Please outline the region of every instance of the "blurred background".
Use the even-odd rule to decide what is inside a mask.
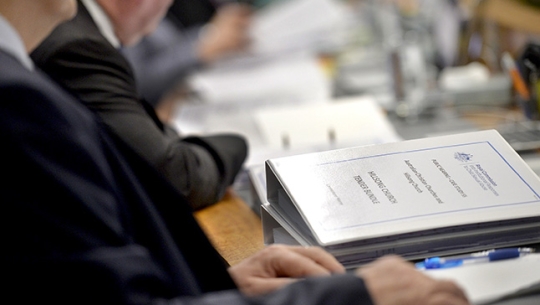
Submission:
[[[156,33],[127,53],[134,66],[142,92],[154,105],[161,118],[170,123],[183,135],[234,132],[244,135],[249,140],[250,148],[245,174],[240,176],[236,187],[239,191],[264,187],[263,161],[273,157],[352,146],[366,145],[436,135],[492,128],[498,129],[538,174],[540,167],[536,151],[540,146],[538,83],[536,66],[540,63],[540,0],[263,0],[241,1],[176,0],[164,23]],[[187,55],[195,58],[183,65],[174,64]],[[205,46],[214,46],[203,52]],[[184,46],[182,52],[176,45]]]

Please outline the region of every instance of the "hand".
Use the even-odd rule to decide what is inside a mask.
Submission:
[[[229,272],[241,291],[247,295],[257,295],[267,293],[280,288],[299,279],[310,276],[325,276],[338,273],[344,273],[345,269],[333,256],[322,249],[317,247],[308,247],[277,245],[276,244],[267,247],[261,251],[238,264],[229,268]]]
[[[356,274],[363,278],[373,300],[376,305],[415,305],[419,304],[428,305],[467,305],[469,303],[463,291],[454,283],[450,281],[440,280],[433,279],[415,269],[413,265],[396,256],[388,256],[377,260],[373,263],[357,270]]]
[[[247,48],[249,44],[248,30],[251,20],[251,12],[250,6],[236,3],[226,5],[220,8],[207,26],[198,46],[198,55],[200,60],[206,63],[210,63],[233,52],[241,51]]]

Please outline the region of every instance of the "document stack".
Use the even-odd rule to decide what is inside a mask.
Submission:
[[[288,238],[298,244],[320,246],[326,249],[348,268],[367,263],[385,254],[397,254],[409,259],[415,259],[540,242],[540,179],[500,135],[497,131],[489,130],[461,134],[350,148],[266,160],[267,201],[261,210],[266,243],[283,242]]]

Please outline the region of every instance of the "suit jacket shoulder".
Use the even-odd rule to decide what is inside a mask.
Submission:
[[[306,280],[272,294],[255,299],[248,299],[236,290],[222,263],[194,219],[183,197],[178,194],[143,160],[120,142],[110,139],[90,113],[44,77],[26,70],[13,58],[0,51],[0,97],[0,139],[4,145],[0,152],[2,211],[0,215],[0,237],[3,247],[0,258],[3,263],[2,275],[10,280],[4,286],[4,297],[28,303],[52,301],[56,304],[142,304],[160,303],[202,305],[284,304],[343,305],[362,300],[359,304],[371,304],[361,280],[351,276]],[[140,183],[137,177],[148,180]],[[230,289],[219,293],[214,291]]]
[[[137,302],[156,297],[169,298],[235,287],[226,270],[223,262],[199,228],[184,197],[178,194],[155,170],[128,147],[108,136],[92,114],[46,78],[23,68],[16,60],[0,51],[0,64],[7,72],[0,75],[0,138],[5,146],[0,152],[0,161],[4,183],[0,185],[3,213],[0,213],[0,236],[7,251],[0,252],[0,257],[5,264],[4,272],[10,279],[14,295],[26,289],[42,292],[34,294],[40,298],[44,296],[87,297],[82,303],[101,300],[107,304],[116,299],[119,304],[136,303],[133,298],[145,297]],[[138,177],[146,179],[142,184]],[[92,297],[91,290],[98,293]]]
[[[120,110],[128,108],[132,111],[140,111],[146,115],[140,104],[135,83],[130,65],[115,47],[111,45],[101,33],[89,13],[84,6],[80,4],[78,13],[75,18],[57,27],[30,55],[38,67],[44,71],[63,87],[81,100],[88,107],[97,112],[116,107]]]
[[[162,173],[183,194],[187,196],[194,208],[199,208],[217,202],[234,179],[241,167],[247,152],[246,144],[242,140],[234,139],[224,141],[217,137],[183,139],[176,133],[165,127],[157,117],[152,107],[140,99],[131,67],[120,51],[114,48],[102,35],[85,7],[80,5],[78,14],[75,18],[59,26],[31,55],[37,66],[43,70],[65,89],[96,113],[111,130]]]

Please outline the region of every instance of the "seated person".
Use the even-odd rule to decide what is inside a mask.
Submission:
[[[102,0],[79,0],[79,11],[74,19],[59,26],[31,55],[36,65],[44,71],[63,87],[96,113],[111,130],[152,164],[182,193],[187,196],[195,210],[219,201],[232,183],[242,166],[247,154],[247,146],[244,139],[236,135],[227,134],[202,137],[190,137],[182,138],[178,133],[158,119],[152,107],[138,96],[133,73],[129,64],[118,49],[135,43],[155,28],[166,12],[172,0],[146,1]],[[143,2],[142,6],[131,3]]]
[[[162,101],[167,94],[181,86],[182,80],[193,71],[234,53],[244,51],[248,45],[248,30],[250,22],[251,10],[249,6],[237,3],[230,3],[219,6],[216,10],[211,20],[204,26],[204,19],[211,13],[208,2],[200,0],[176,0],[165,18],[154,32],[145,38],[139,43],[122,51],[132,65],[141,94],[151,104],[155,107]],[[190,19],[182,12],[188,8],[188,3],[193,6],[192,10],[199,7],[200,20]]]
[[[352,304],[365,305],[468,304],[462,291],[450,282],[434,280],[417,271],[409,264],[395,257],[384,258],[352,274],[343,274],[343,268],[327,253],[318,248],[274,246],[266,249],[236,266],[227,269],[198,226],[185,199],[144,160],[114,134],[112,138],[93,114],[40,73],[33,71],[33,65],[26,52],[31,50],[59,23],[75,14],[76,4],[75,0],[0,0],[0,111],[0,137],[5,145],[0,152],[4,181],[0,186],[3,197],[0,230],[4,250],[0,255],[3,264],[4,298],[18,303],[95,304],[183,304],[338,305]]]

